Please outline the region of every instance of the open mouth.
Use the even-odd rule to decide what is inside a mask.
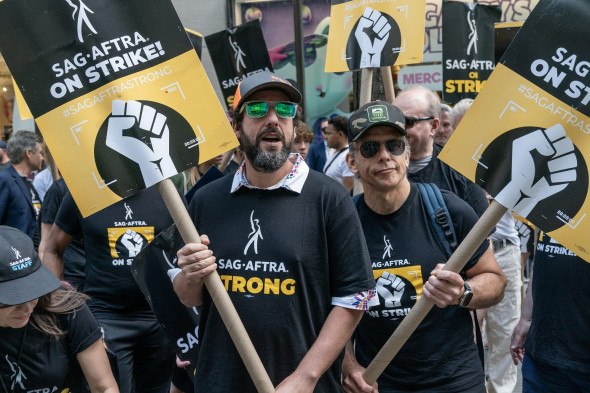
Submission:
[[[320,98],[324,98],[326,94],[326,92],[322,90],[320,90],[319,95]]]
[[[268,134],[261,138],[261,141],[272,143],[277,143],[281,141],[281,139],[278,135],[274,134]]]

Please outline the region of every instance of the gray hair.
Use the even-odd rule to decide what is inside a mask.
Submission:
[[[20,130],[13,133],[7,144],[7,152],[13,164],[19,164],[24,160],[26,151],[29,150],[34,153],[40,148],[37,144],[42,143],[42,139],[33,131]]]
[[[454,119],[455,117],[453,109],[449,105],[445,104],[442,104],[440,105],[441,109],[441,116],[443,111],[449,113],[451,125],[454,123]]]
[[[463,117],[466,113],[472,104],[474,100],[469,98],[461,99],[458,103],[457,102],[453,108],[453,120],[454,122],[454,117],[459,116]]]

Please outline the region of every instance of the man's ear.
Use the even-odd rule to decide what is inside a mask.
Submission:
[[[356,162],[353,156],[349,153],[347,153],[346,156],[346,162],[351,172],[356,175],[357,173],[358,175],[358,169],[356,165]]]
[[[237,124],[236,120],[232,118],[232,120],[231,125],[234,132],[239,141],[241,134],[241,132]]]
[[[434,136],[435,133],[438,129],[440,125],[440,119],[438,118],[434,118],[432,121],[431,136]]]

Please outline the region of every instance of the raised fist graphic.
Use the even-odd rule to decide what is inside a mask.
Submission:
[[[521,245],[526,245],[530,239],[531,233],[532,232],[530,227],[524,223],[520,221],[516,221],[515,226],[515,227],[519,234]]]
[[[513,141],[512,152],[511,180],[496,197],[499,203],[511,210],[518,212],[521,216],[526,217],[540,201],[553,195],[562,190],[571,182],[576,180],[576,168],[578,164],[574,151],[574,144],[566,135],[565,130],[559,123],[545,130],[538,129]],[[544,156],[549,158],[548,162],[549,174],[548,178],[537,172],[542,168],[536,168],[532,153],[534,150]]]
[[[391,26],[384,15],[380,12],[367,7],[359,20],[357,27],[355,31],[355,36],[361,49],[360,68],[375,67],[380,67],[381,63],[381,54],[388,39]]]
[[[129,257],[132,258],[136,256],[141,251],[144,241],[141,235],[132,230],[128,229],[125,234],[121,237],[121,244],[127,248]]]
[[[404,292],[405,288],[405,284],[400,277],[397,276],[388,272],[384,272],[381,277],[379,277],[376,283],[376,289],[380,297],[384,298],[384,307],[392,308],[401,306],[401,298]]]
[[[166,123],[168,119],[163,114],[159,113],[153,108],[136,101],[130,101],[114,100],[112,104],[112,113],[109,119],[106,140],[106,145],[121,154],[138,163],[146,188],[178,173],[169,154],[169,129]],[[125,135],[124,131],[133,128],[138,129],[137,135]]]

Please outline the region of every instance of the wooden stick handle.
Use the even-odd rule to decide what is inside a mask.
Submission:
[[[373,76],[373,68],[363,68],[361,71],[361,81],[359,99],[359,107],[371,101],[372,82]]]
[[[204,277],[204,282],[221,317],[259,393],[273,393],[275,390],[269,377],[258,355],[220,278],[216,271]],[[185,243],[201,243],[199,235],[174,185],[170,179],[166,179],[158,183],[157,187]]]
[[[432,302],[422,296],[403,320],[367,368],[363,374],[363,378],[370,386],[374,383],[428,313],[433,306]],[[477,222],[446,263],[444,269],[457,273],[463,268],[469,259],[493,229],[507,209],[494,200]]]
[[[385,92],[386,102],[390,103],[390,104],[394,102],[395,96],[395,92],[394,87],[391,67],[386,66],[380,68]]]

